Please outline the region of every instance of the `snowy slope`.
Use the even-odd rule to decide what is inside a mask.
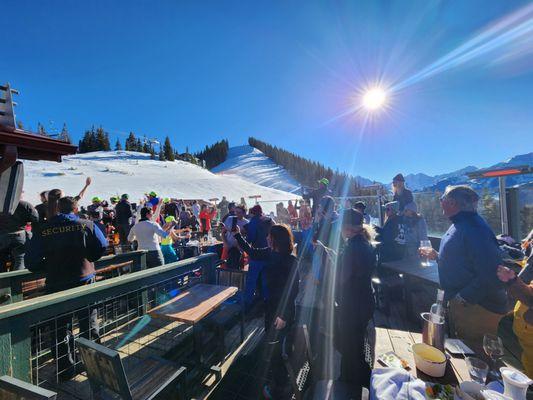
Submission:
[[[293,193],[299,193],[301,186],[284,168],[278,165],[259,150],[251,146],[245,145],[243,146],[233,147],[229,149],[227,160],[223,163],[212,169],[212,172],[225,177],[237,176],[242,178],[247,181],[266,187]]]
[[[183,161],[165,162],[150,159],[148,154],[120,151],[94,152],[64,157],[62,163],[39,161],[25,161],[24,198],[34,204],[39,204],[38,192],[58,188],[63,189],[67,195],[76,195],[82,187],[87,176],[91,176],[94,180],[81,204],[88,204],[93,196],[108,198],[113,195],[129,194],[131,201],[137,202],[146,192],[155,191],[162,197],[168,197],[190,199],[205,199],[226,197],[230,200],[239,200],[244,196],[248,204],[253,203],[247,196],[261,194],[261,200],[286,200],[295,196],[286,192],[258,185],[231,174],[216,175],[205,169]],[[268,204],[274,206],[274,202]]]

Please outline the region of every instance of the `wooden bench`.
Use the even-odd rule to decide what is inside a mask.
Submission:
[[[173,399],[182,400],[186,399],[186,369],[164,359],[153,357],[145,358],[138,364],[127,375],[118,352],[83,338],[78,338],[76,342],[80,351],[81,357],[85,366],[93,395],[100,394],[103,389],[111,392],[126,400]]]
[[[111,275],[111,277],[115,277],[120,276],[124,273],[130,272],[132,271],[133,261],[126,261],[126,262],[115,264],[110,265],[96,270],[96,279],[97,281],[105,279]]]
[[[56,393],[23,381],[9,376],[2,376],[0,379],[0,399],[5,400],[55,400],[57,396]]]
[[[22,282],[22,291],[24,299],[29,299],[40,296],[45,294],[45,288],[46,278],[42,278],[30,281]]]

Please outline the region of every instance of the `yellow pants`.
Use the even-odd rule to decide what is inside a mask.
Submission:
[[[478,354],[483,354],[483,336],[486,334],[492,334],[497,335],[498,325],[503,315],[491,312],[479,305],[467,304],[463,304],[455,299],[450,301],[449,308],[449,321],[451,334],[462,340]]]
[[[524,313],[529,309],[520,302],[517,302],[514,309],[513,331],[517,337],[522,348],[522,354],[521,359],[525,372],[529,377],[533,377],[533,325],[528,324],[524,319]]]

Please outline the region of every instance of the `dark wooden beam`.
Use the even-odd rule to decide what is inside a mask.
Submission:
[[[27,131],[4,126],[0,126],[0,154],[4,154],[8,147],[15,146],[18,153],[18,159],[35,160],[43,160],[61,162],[61,157],[65,155],[75,154],[77,150],[77,146],[47,137],[33,134]]]

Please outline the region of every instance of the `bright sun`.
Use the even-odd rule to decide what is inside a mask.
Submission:
[[[365,92],[362,99],[362,103],[365,108],[372,111],[381,108],[385,105],[387,98],[386,93],[382,88],[376,87],[378,88],[372,88]]]

